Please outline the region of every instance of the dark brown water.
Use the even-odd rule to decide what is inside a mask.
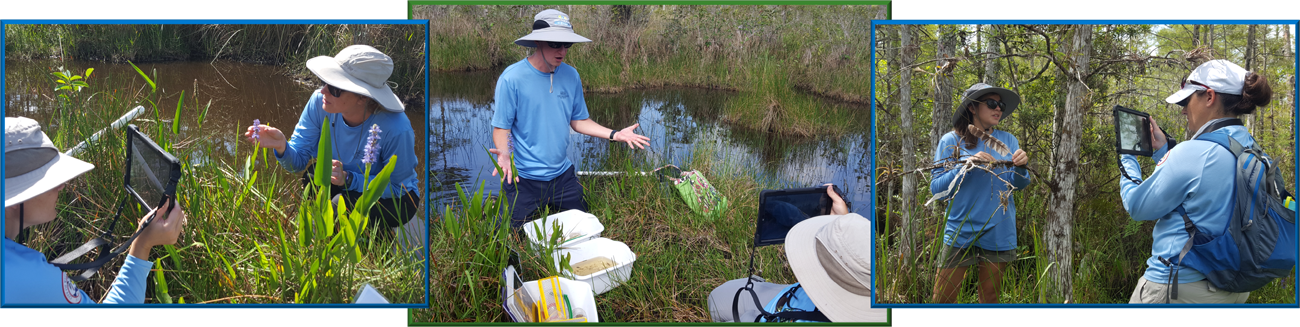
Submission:
[[[747,95],[731,92],[695,89],[656,89],[631,91],[615,94],[585,94],[592,120],[607,127],[620,128],[640,122],[638,133],[652,138],[649,150],[639,152],[632,160],[644,160],[655,164],[672,163],[686,169],[697,148],[706,145],[713,150],[712,156],[738,167],[756,170],[761,177],[782,188],[809,187],[833,182],[848,194],[856,212],[868,215],[870,164],[868,155],[869,125],[864,121],[860,130],[837,138],[791,139],[741,130],[718,121],[723,106],[729,99]],[[486,189],[496,192],[500,189],[500,181],[491,174],[492,161],[484,149],[494,147],[491,143],[492,92],[499,71],[466,73],[435,73],[430,76],[430,195],[436,207],[453,202],[456,196],[455,185],[474,190],[481,183],[486,183]],[[611,147],[608,141],[575,133],[570,134],[569,157],[580,171],[608,168]],[[827,100],[825,106],[844,106]]]
[[[187,155],[196,165],[208,160],[219,160],[235,166],[234,150],[238,141],[241,151],[247,151],[249,144],[242,140],[243,132],[255,118],[290,134],[296,124],[308,99],[318,88],[295,80],[285,74],[282,67],[231,62],[171,62],[138,64],[139,68],[151,77],[157,85],[157,96],[150,96],[150,86],[129,64],[48,60],[38,61],[5,61],[5,116],[26,116],[49,125],[57,108],[54,78],[49,74],[60,67],[80,75],[88,68],[95,68],[88,81],[91,87],[80,91],[98,97],[113,97],[133,101],[117,101],[122,107],[101,107],[93,105],[84,109],[115,119],[137,105],[151,106],[145,99],[155,100],[161,109],[157,116],[164,121],[174,120],[176,104],[184,90],[183,108],[180,115],[181,129],[177,143],[214,142],[213,153],[195,150]],[[424,154],[418,149],[424,149],[424,114],[415,110],[408,110],[407,114],[416,132],[416,154]],[[135,124],[142,125],[155,118],[152,110],[136,119]],[[211,105],[201,125],[198,120],[200,113],[210,100]],[[188,146],[181,149],[204,149],[204,146]]]

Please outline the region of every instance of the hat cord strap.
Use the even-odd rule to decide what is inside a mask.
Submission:
[[[554,79],[554,68],[552,68],[552,71],[550,75],[550,88],[548,91],[548,93],[553,93]]]
[[[24,229],[25,217],[25,203],[19,203],[20,213],[20,221],[18,237],[18,243],[23,244],[25,240],[27,234]]]

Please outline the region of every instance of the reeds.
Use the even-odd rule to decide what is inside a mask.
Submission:
[[[271,154],[239,142],[225,144],[217,138],[199,138],[205,133],[239,133],[243,131],[206,131],[201,123],[207,110],[202,99],[187,99],[161,104],[162,92],[149,85],[128,86],[141,92],[106,92],[97,87],[122,81],[91,79],[82,91],[64,90],[69,99],[46,121],[41,122],[60,149],[66,149],[88,137],[122,112],[142,102],[150,112],[135,121],[141,130],[181,161],[183,174],[177,188],[177,199],[190,218],[178,244],[157,252],[147,303],[349,303],[363,284],[369,283],[396,304],[423,302],[424,264],[416,254],[400,250],[396,240],[374,236],[358,227],[356,217],[341,221],[320,212],[331,206],[313,206],[296,177],[273,164]],[[35,228],[28,246],[50,255],[62,254],[100,232],[112,216],[113,202],[125,194],[122,188],[124,131],[112,129],[97,142],[88,145],[78,158],[95,164],[97,168],[70,182],[61,196],[59,220]],[[102,273],[77,285],[96,299],[101,299],[122,261],[117,260],[100,269]],[[134,230],[134,220],[145,212],[130,205],[121,218],[130,222],[117,224],[114,235],[130,235]],[[230,163],[206,154],[230,150],[239,161]],[[136,70],[150,85],[159,73]],[[304,242],[303,233],[307,233],[316,242]],[[333,222],[337,228],[324,227],[328,221]],[[349,235],[346,226],[355,227]]]

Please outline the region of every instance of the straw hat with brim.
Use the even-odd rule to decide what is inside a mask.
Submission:
[[[1225,60],[1212,60],[1202,64],[1193,70],[1185,80],[1180,90],[1172,94],[1165,99],[1167,103],[1178,104],[1192,95],[1195,91],[1213,89],[1216,93],[1225,94],[1241,95],[1243,90],[1245,81],[1248,71],[1236,64]]]
[[[1015,92],[1008,89],[993,86],[983,83],[976,83],[964,91],[961,101],[956,107],[953,121],[956,122],[961,116],[968,105],[975,102],[981,97],[987,94],[996,93],[1001,96],[1001,101],[1005,106],[1002,110],[1002,118],[1009,117],[1012,112],[1017,108],[1020,101],[1019,95]]]
[[[798,281],[819,310],[830,320],[836,322],[884,322],[886,318],[886,309],[871,309],[870,285],[871,277],[871,228],[869,220],[855,213],[844,215],[829,215],[810,218],[795,225],[786,235],[785,246],[787,260]]]
[[[60,152],[42,131],[40,125],[34,120],[24,117],[6,117],[5,182],[5,208],[16,205],[49,191],[94,168],[94,165],[77,159]]]
[[[344,90],[374,99],[387,111],[396,112],[404,112],[404,105],[387,84],[388,79],[392,73],[394,65],[391,58],[372,47],[364,45],[353,45],[345,48],[334,57],[324,56],[318,56],[307,61],[306,67],[325,83]]]
[[[551,9],[547,9],[535,15],[531,33],[516,40],[515,44],[526,47],[537,47],[535,41],[580,43],[591,42],[591,40],[579,35],[574,32],[568,15],[557,10]]]

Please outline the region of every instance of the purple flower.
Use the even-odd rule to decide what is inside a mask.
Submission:
[[[373,124],[369,131],[370,135],[367,139],[367,142],[364,148],[364,153],[362,161],[363,163],[368,165],[374,163],[376,160],[377,154],[380,148],[377,141],[381,138],[379,134],[382,132],[378,124]]]
[[[259,140],[259,134],[261,129],[260,126],[260,120],[256,119],[254,119],[253,124],[253,132],[252,137],[254,141]]]

